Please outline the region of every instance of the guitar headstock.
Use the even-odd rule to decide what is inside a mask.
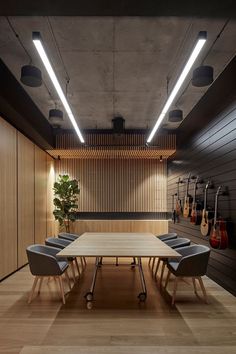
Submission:
[[[220,193],[220,191],[221,191],[223,186],[221,184],[217,189],[216,195],[217,197]]]

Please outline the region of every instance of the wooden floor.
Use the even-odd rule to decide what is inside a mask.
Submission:
[[[93,268],[91,262],[87,266],[86,271],[78,283],[66,297],[66,305],[62,305],[56,285],[53,281],[44,283],[41,294],[35,297],[31,304],[27,305],[27,298],[33,279],[27,266],[0,283],[0,353],[10,353],[33,354],[39,353],[118,354],[154,354],[158,353],[169,354],[175,353],[180,354],[206,353],[217,354],[227,354],[236,353],[236,298],[205,276],[204,280],[209,298],[209,304],[205,304],[195,296],[190,281],[180,281],[175,306],[171,308],[170,301],[170,296],[174,281],[170,281],[167,292],[160,293],[157,284],[152,278],[146,261],[144,267],[148,290],[148,298],[145,304],[140,304],[137,299],[140,288],[138,269],[133,270],[125,267],[106,266],[99,270],[93,310],[87,310],[85,301],[83,296],[89,287]]]

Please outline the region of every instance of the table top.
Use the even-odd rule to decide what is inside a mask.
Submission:
[[[158,257],[175,258],[181,256],[175,251],[151,233],[111,233],[87,232],[83,234],[69,245],[58,253],[58,256],[64,256],[68,257],[72,256],[99,257]]]

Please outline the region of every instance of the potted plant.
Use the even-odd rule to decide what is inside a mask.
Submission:
[[[76,214],[78,207],[78,197],[80,190],[78,186],[78,181],[74,179],[72,181],[68,175],[59,175],[58,181],[54,183],[54,189],[53,187],[55,197],[53,201],[55,208],[53,212],[55,219],[59,221],[60,226],[64,226],[66,232],[70,232],[70,222],[74,222],[76,219]]]

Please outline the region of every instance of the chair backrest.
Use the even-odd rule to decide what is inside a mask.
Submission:
[[[174,249],[181,247],[188,246],[190,245],[191,241],[187,238],[176,238],[176,239],[165,241],[164,242],[170,247]]]
[[[71,241],[63,239],[61,239],[53,237],[49,237],[45,240],[45,244],[49,246],[61,248],[59,249],[63,249],[71,243]]]
[[[59,275],[61,274],[61,270],[58,264],[58,262],[56,258],[56,255],[61,249],[38,244],[28,246],[26,250],[28,260],[31,273],[36,276],[55,275]]]
[[[175,239],[177,238],[177,233],[165,233],[167,234],[163,234],[156,237],[160,239],[160,240],[165,241]]]
[[[177,252],[181,254],[182,257],[179,262],[178,266],[176,270],[176,275],[195,276],[202,276],[206,274],[209,259],[210,253],[210,248],[206,246],[202,245],[190,245],[192,246],[185,247],[178,249],[176,249]]]
[[[58,238],[63,239],[64,239],[72,241],[76,240],[80,235],[71,233],[62,232],[58,234]]]

